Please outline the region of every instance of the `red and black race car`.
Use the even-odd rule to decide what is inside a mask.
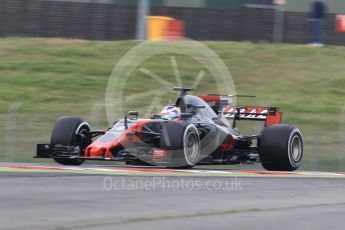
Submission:
[[[231,96],[220,95],[195,96],[186,94],[191,88],[178,87],[174,89],[182,92],[173,106],[179,110],[179,116],[167,120],[162,114],[152,115],[151,119],[139,119],[137,112],[131,111],[125,118],[114,122],[113,126],[105,130],[91,130],[90,125],[81,118],[68,116],[59,118],[52,131],[50,144],[38,144],[36,158],[52,158],[58,163],[65,165],[80,165],[86,160],[97,160],[124,161],[130,165],[155,165],[180,168],[190,168],[198,164],[230,164],[253,163],[261,162],[262,166],[268,170],[291,171],[296,170],[300,165],[303,153],[303,142],[301,133],[299,129],[291,125],[281,124],[282,112],[276,107],[232,106],[230,102]],[[254,120],[263,121],[265,125],[259,134],[245,136],[241,135],[236,125],[238,120]]]

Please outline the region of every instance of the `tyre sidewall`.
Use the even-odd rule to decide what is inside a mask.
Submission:
[[[183,138],[183,142],[184,146],[183,147],[183,151],[184,155],[185,163],[190,166],[194,166],[198,161],[200,156],[200,138],[199,133],[196,127],[192,124],[191,124],[186,127]],[[193,136],[194,135],[195,135],[197,139],[197,144],[196,148],[198,149],[196,153],[196,156],[192,158],[189,157],[187,151],[187,141],[188,136],[191,132]]]
[[[165,124],[163,128],[160,143],[160,147],[163,149],[169,150],[170,160],[169,167],[193,167],[198,161],[200,157],[200,142],[198,130],[193,124],[185,122],[179,122],[173,121]],[[185,145],[186,140],[190,132],[192,132],[196,135],[197,139],[198,149],[198,153],[194,159],[189,159],[187,156]]]
[[[303,158],[303,140],[302,135],[299,129],[297,128],[293,128],[295,129],[291,132],[288,143],[288,156],[290,164],[296,169],[300,167],[302,156]],[[292,151],[291,147],[291,142],[296,135],[301,141],[301,152],[296,162],[294,159],[292,159],[292,155],[291,151]]]

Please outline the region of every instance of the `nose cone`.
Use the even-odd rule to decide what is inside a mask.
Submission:
[[[89,157],[104,157],[106,152],[106,149],[102,147],[98,147],[95,146],[91,147],[90,147],[88,151],[89,155]]]

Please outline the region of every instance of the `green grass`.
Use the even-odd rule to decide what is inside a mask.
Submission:
[[[53,122],[61,115],[79,115],[85,118],[98,128],[106,126],[105,110],[103,104],[107,82],[116,63],[123,55],[138,43],[133,41],[101,42],[77,40],[16,38],[2,38],[0,43],[0,125],[3,131],[0,135],[0,160],[30,161],[35,149],[34,143],[48,142]],[[342,126],[345,120],[345,113],[342,112],[345,105],[345,47],[329,46],[318,48],[301,45],[281,45],[223,42],[203,42],[220,56],[231,71],[238,94],[253,94],[258,96],[256,100],[240,99],[239,104],[278,105],[284,113],[284,122],[299,126],[304,135],[306,152],[304,169],[326,169],[331,167],[335,170],[345,169],[345,159],[342,147]],[[174,83],[174,74],[168,55],[160,55],[149,59],[136,68],[126,86],[126,95],[160,87],[159,83],[152,80],[137,70],[143,66],[167,80]],[[191,85],[202,66],[197,61],[175,54],[184,85]],[[196,94],[206,93],[215,90],[214,83],[210,77],[210,73],[206,71],[205,77]],[[133,102],[134,109],[142,111],[150,104],[150,98],[144,98],[140,101]],[[22,105],[16,116],[7,114],[10,106],[19,101]],[[12,140],[15,136],[16,145],[12,148],[4,145]],[[16,120],[16,128],[10,125],[9,120]],[[162,98],[168,102],[168,94]]]

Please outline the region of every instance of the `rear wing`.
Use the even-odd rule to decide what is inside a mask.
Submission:
[[[231,105],[232,103],[233,96],[229,95],[230,96],[220,95],[209,95],[205,96],[198,96],[202,99],[209,104],[212,109],[218,114],[223,113],[225,117],[229,119],[233,119],[234,123],[233,126],[235,126],[236,120],[246,120],[261,121],[265,121],[265,126],[276,124],[280,124],[281,122],[283,113],[279,111],[278,107],[249,106],[237,106]]]

